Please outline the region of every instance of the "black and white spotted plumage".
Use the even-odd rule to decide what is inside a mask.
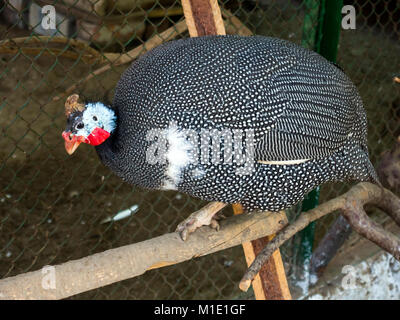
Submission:
[[[324,182],[347,180],[377,181],[376,174],[368,157],[367,144],[367,122],[361,99],[354,85],[342,71],[318,54],[283,40],[258,36],[251,37],[229,36],[208,36],[168,42],[145,54],[131,65],[122,76],[116,89],[113,105],[117,118],[116,129],[108,140],[96,148],[102,161],[126,181],[146,188],[165,189],[175,189],[206,200],[231,203],[240,202],[249,210],[259,209],[276,211],[289,207],[301,200],[307,192]],[[178,166],[171,168],[174,164],[174,154],[179,153],[179,143],[181,129],[191,129],[199,133],[203,130],[251,130],[254,134],[254,158],[246,164],[251,166],[251,174],[237,174],[237,168],[243,168],[243,163],[189,163],[183,159]],[[151,164],[146,158],[146,153],[152,142],[145,139],[148,131],[155,128],[164,128],[172,132],[168,147],[175,148],[164,164]]]

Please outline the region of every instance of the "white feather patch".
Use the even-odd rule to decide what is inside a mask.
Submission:
[[[162,188],[166,190],[176,190],[177,186],[181,179],[181,175],[184,168],[191,163],[192,160],[190,156],[190,152],[193,148],[193,147],[186,138],[186,134],[181,131],[174,125],[171,125],[166,131],[166,135],[168,143],[168,148],[166,154],[167,165],[167,169],[165,173],[169,179],[165,181]]]

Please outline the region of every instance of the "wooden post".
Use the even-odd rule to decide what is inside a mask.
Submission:
[[[193,37],[208,35],[226,35],[225,27],[223,22],[221,12],[217,0],[182,0],[182,5],[185,18],[188,28],[190,36]]]
[[[287,281],[285,272],[280,252],[279,248],[262,267],[258,275],[254,279],[252,283],[254,293],[257,300],[291,300],[291,296]],[[262,250],[265,246],[274,236],[270,236],[261,238],[248,242],[242,244],[246,259],[247,265],[250,266],[254,259]],[[243,213],[242,205],[238,204],[232,206],[235,215]]]
[[[225,35],[225,27],[222,18],[220,9],[217,0],[182,0],[182,5],[190,36],[193,37],[208,35]],[[261,269],[259,273],[252,283],[256,299],[259,300],[273,300],[292,299],[289,290],[283,265],[279,249],[278,249]],[[265,237],[249,242],[243,243],[243,247],[248,267],[256,256],[271,239]],[[234,214],[240,214],[243,212],[241,204],[233,205]]]

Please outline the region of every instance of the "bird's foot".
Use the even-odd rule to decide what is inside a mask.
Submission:
[[[217,214],[222,208],[226,206],[226,204],[218,202],[212,202],[199,210],[193,213],[186,219],[177,226],[176,233],[177,231],[184,242],[188,237],[190,233],[192,233],[199,228],[203,226],[208,225],[212,228],[218,231],[220,227],[218,222],[223,216]]]

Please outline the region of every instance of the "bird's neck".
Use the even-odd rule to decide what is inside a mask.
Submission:
[[[96,146],[95,147],[96,151],[99,157],[104,164],[109,167],[113,167],[113,162],[115,159],[115,146],[113,145],[114,135],[115,134],[110,134],[112,135],[101,144]]]

